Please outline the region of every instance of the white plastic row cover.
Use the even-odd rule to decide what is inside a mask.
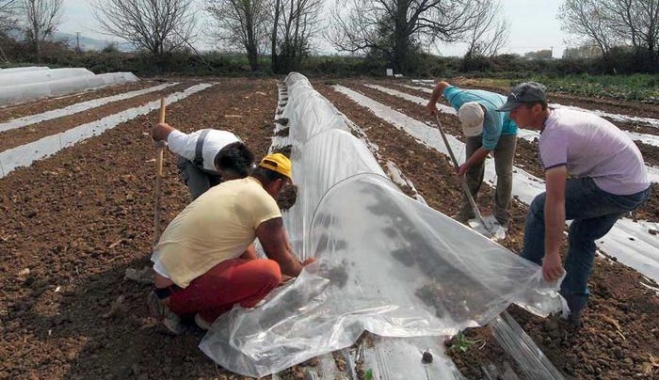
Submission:
[[[2,106],[49,97],[65,95],[86,90],[95,89],[111,85],[133,82],[140,80],[134,74],[126,72],[95,75],[87,75],[85,69],[81,69],[85,71],[71,71],[67,73],[77,73],[75,76],[45,81],[27,82],[20,80],[11,84],[0,87],[0,106]],[[14,77],[14,73],[9,75],[0,75],[0,82],[7,77]],[[47,70],[46,73],[55,70]],[[33,71],[39,73],[43,71]]]

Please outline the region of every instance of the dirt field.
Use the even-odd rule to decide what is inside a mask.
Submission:
[[[160,334],[143,301],[150,287],[123,279],[126,268],[140,268],[148,264],[153,233],[155,150],[148,134],[149,126],[158,120],[155,111],[30,166],[13,172],[0,181],[0,208],[3,213],[0,235],[0,379],[245,379],[217,367],[196,347],[204,333],[192,326],[179,338]],[[585,326],[576,333],[557,321],[537,318],[514,307],[509,308],[514,317],[555,365],[565,374],[580,379],[659,379],[659,297],[640,283],[651,283],[638,273],[610,259],[598,259],[591,283],[592,298],[584,317]],[[240,135],[258,157],[266,153],[273,134],[277,92],[275,80],[219,79],[219,84],[168,107],[167,121],[185,131],[211,127],[228,130]],[[433,208],[450,215],[457,211],[458,187],[448,158],[430,149],[333,90],[323,80],[313,81],[314,87],[366,133],[369,140],[378,145],[383,159],[393,161]],[[481,365],[506,360],[487,327],[465,332],[470,341],[478,342],[463,352],[448,342],[449,353],[467,378],[481,379]],[[174,156],[166,153],[163,186],[163,226],[189,202],[187,191],[177,178]],[[85,113],[31,126],[28,139],[21,129],[2,133],[2,147],[12,147],[89,121],[91,116]],[[338,81],[342,84],[427,123],[433,122],[418,105],[368,89],[359,81]],[[504,245],[519,252],[527,207],[517,202],[513,209],[513,222]],[[40,102],[12,110],[0,109],[0,121],[62,107],[61,99]],[[133,99],[95,109],[93,115],[97,119],[136,105]],[[533,145],[520,146],[515,164],[538,165]],[[659,220],[658,191],[641,214]],[[444,115],[441,121],[451,133],[460,136],[455,118]],[[575,104],[605,110],[612,104],[575,99]],[[481,195],[484,210],[489,209],[490,190]],[[629,113],[637,115],[644,105],[629,106]],[[144,95],[142,102],[157,99],[162,93]],[[648,106],[647,115],[655,117],[659,112]],[[398,89],[399,82],[378,83]],[[296,379],[297,369],[291,370],[288,377]],[[615,106],[614,112],[621,113],[627,108]]]

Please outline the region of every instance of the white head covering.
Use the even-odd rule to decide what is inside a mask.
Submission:
[[[482,133],[484,118],[484,113],[480,104],[476,102],[467,102],[461,106],[458,112],[458,116],[461,123],[463,133],[467,137],[477,136]]]

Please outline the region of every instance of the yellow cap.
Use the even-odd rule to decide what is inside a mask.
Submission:
[[[292,166],[291,162],[287,157],[280,153],[274,153],[266,156],[260,161],[259,166],[276,172],[286,176],[287,177],[292,180]]]

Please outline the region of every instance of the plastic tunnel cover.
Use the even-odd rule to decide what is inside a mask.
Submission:
[[[301,257],[305,258],[310,256],[307,245],[302,245],[305,236],[309,236],[309,226],[320,201],[330,188],[341,181],[354,175],[364,173],[371,173],[386,178],[385,174],[366,146],[349,133],[340,129],[330,129],[319,133],[309,140],[300,151],[293,149],[293,165],[294,181],[300,189],[297,204],[286,217],[286,225],[291,237],[292,244],[295,252],[301,253]],[[300,157],[295,159],[298,153]]]
[[[543,288],[537,276],[537,266],[525,262],[509,251],[445,216],[404,195],[383,177],[371,174],[355,175],[333,187],[322,200],[310,228],[311,252],[318,260],[313,273],[306,271],[292,284],[272,294],[262,306],[251,310],[236,308],[218,320],[201,343],[201,349],[223,367],[240,374],[258,377],[279,371],[316,356],[349,346],[366,330],[381,336],[408,337],[452,335],[465,328],[482,325],[493,319],[515,299],[543,300],[546,311],[560,310],[560,300],[542,294]]]

